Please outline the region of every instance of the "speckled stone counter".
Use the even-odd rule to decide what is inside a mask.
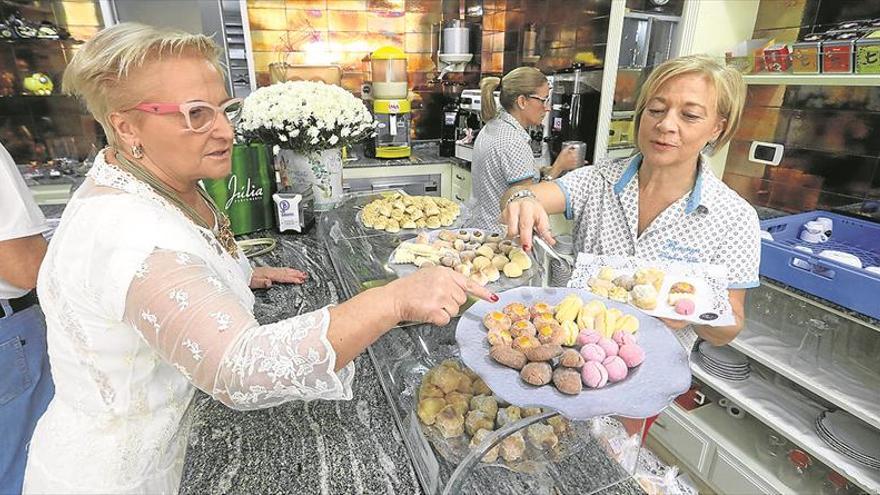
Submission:
[[[463,168],[470,169],[470,163],[452,156],[448,157],[440,156],[439,151],[439,145],[438,141],[419,141],[412,144],[412,153],[410,157],[397,159],[383,159],[366,157],[362,146],[355,146],[350,156],[358,158],[355,160],[349,160],[344,163],[344,168],[385,167],[389,167],[413,165],[424,165],[446,163],[453,163]]]

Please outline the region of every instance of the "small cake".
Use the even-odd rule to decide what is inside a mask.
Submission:
[[[490,246],[483,245],[476,249],[477,255],[485,257],[491,260],[495,255],[494,251]]]
[[[558,324],[556,326],[546,325],[538,329],[537,338],[542,344],[553,344],[562,345],[565,341],[566,337],[566,333],[562,326]]]
[[[692,299],[682,298],[677,300],[674,306],[674,311],[678,314],[682,315],[687,316],[694,314],[695,310],[695,303]]]
[[[584,366],[581,373],[583,384],[590,388],[597,389],[605,386],[608,381],[608,373],[604,366],[600,362],[592,361],[588,361]]]
[[[654,268],[644,268],[636,271],[634,275],[634,281],[636,285],[649,284],[654,287],[655,291],[659,291],[662,286],[665,275],[664,271]]]
[[[503,459],[508,462],[513,462],[519,460],[525,451],[525,443],[522,432],[517,431],[501,441],[499,446],[500,450],[500,454]]]
[[[542,344],[536,337],[530,336],[521,336],[514,339],[512,343],[512,348],[521,351],[530,347],[535,347]]]
[[[624,346],[622,345],[637,343],[638,339],[632,334],[626,331],[622,330],[618,330],[614,332],[612,337],[613,341],[619,346]]]
[[[509,254],[515,247],[511,240],[504,240],[499,243],[498,249],[501,253],[505,255]]]
[[[510,318],[513,323],[520,320],[529,320],[529,312],[527,307],[523,304],[519,302],[515,302],[507,305],[503,308],[502,312]]]
[[[579,333],[576,344],[583,346],[589,344],[597,344],[602,337],[599,333],[593,330],[583,330]]]
[[[609,282],[615,279],[617,275],[614,269],[606,266],[601,268],[598,274],[598,278]]]
[[[490,330],[487,334],[487,340],[491,346],[504,345],[511,345],[513,337],[508,331],[495,329],[496,330]]]
[[[694,299],[696,290],[694,286],[687,282],[677,282],[672,285],[668,293],[667,301],[670,306],[675,306],[678,301],[684,299]]]
[[[479,254],[479,251],[477,251],[478,255],[472,262],[474,270],[477,271],[481,270],[486,267],[491,266],[491,259]]]
[[[460,263],[453,267],[454,271],[460,273],[466,277],[470,276],[472,272],[472,266],[468,263]]]
[[[457,233],[457,238],[467,242],[471,240],[471,234],[469,231],[465,230],[459,230]]]
[[[494,418],[490,418],[487,413],[479,410],[470,410],[465,417],[465,429],[468,434],[472,436],[480,429],[485,429],[490,430],[494,428]]]
[[[464,417],[456,412],[456,410],[450,405],[448,405],[439,411],[435,418],[435,424],[444,438],[451,438],[459,436],[464,433]]]
[[[552,379],[552,369],[550,364],[545,362],[530,362],[524,366],[520,372],[520,376],[525,382],[535,386],[542,386],[548,384]]]
[[[491,395],[492,393],[491,389],[485,383],[481,378],[476,378],[473,382],[472,388],[475,395]]]
[[[524,335],[531,336],[535,336],[537,332],[536,327],[531,322],[527,320],[519,320],[513,323],[509,331],[512,337],[516,338]]]
[[[456,233],[452,231],[448,230],[443,230],[438,234],[438,238],[445,241],[452,242],[456,240],[457,238]]]
[[[485,241],[485,235],[482,231],[478,230],[475,230],[471,232],[471,239],[476,242],[480,242],[481,243]]]
[[[496,422],[498,429],[510,423],[518,421],[522,418],[521,413],[521,409],[516,406],[508,406],[508,407],[499,409],[496,418]]]
[[[610,292],[610,290],[616,287],[611,281],[596,277],[593,277],[588,280],[588,284],[593,291],[603,289]]]
[[[526,436],[530,444],[536,448],[543,451],[548,451],[552,449],[558,444],[559,440],[552,426],[546,424],[536,423],[526,427]]]
[[[487,279],[489,283],[495,282],[500,279],[500,274],[499,270],[495,267],[490,265],[486,267],[481,270],[482,275]]]
[[[574,368],[581,368],[585,362],[584,358],[577,350],[573,349],[565,349],[559,357],[559,365],[563,367]]]
[[[565,367],[559,367],[554,370],[552,378],[555,387],[564,394],[575,395],[579,394],[582,390],[582,379],[581,374],[577,369]]]
[[[628,302],[629,294],[624,288],[615,286],[608,291],[607,297],[612,300],[625,303]]]
[[[544,412],[542,408],[538,407],[527,407],[522,409],[522,417],[525,418],[541,414]]]
[[[615,355],[607,357],[602,363],[606,370],[607,371],[608,379],[612,383],[621,381],[626,378],[628,371],[627,365],[625,363],[621,358]]]
[[[532,321],[536,328],[541,328],[545,326],[555,326],[559,324],[555,319],[552,313],[548,313],[537,315]]]
[[[491,262],[492,266],[499,270],[503,270],[504,266],[505,266],[511,261],[507,257],[501,254],[499,254],[492,257]]]
[[[460,260],[457,256],[448,255],[441,257],[440,262],[441,265],[446,267],[453,268],[462,262]]]
[[[632,302],[638,307],[645,310],[655,310],[657,303],[657,298],[658,294],[653,285],[647,284],[634,285],[631,292]]]
[[[471,263],[473,262],[477,255],[475,251],[467,250],[460,250],[459,257],[462,262]]]
[[[523,352],[528,360],[532,362],[550,361],[555,358],[561,355],[563,351],[561,345],[551,344],[542,344],[542,345],[525,349]]]
[[[503,345],[495,345],[490,350],[489,354],[490,358],[502,365],[518,370],[527,364],[528,360],[524,354],[519,350],[509,346]]]
[[[466,394],[454,391],[445,396],[446,403],[452,406],[458,414],[465,415],[469,410],[469,404],[471,396],[470,394]]]
[[[532,261],[530,257],[524,252],[520,251],[511,251],[508,257],[510,258],[511,262],[516,264],[524,271],[530,269],[532,266]]]
[[[533,319],[544,314],[552,314],[554,308],[550,305],[545,302],[537,302],[529,307],[530,314]]]
[[[620,317],[617,321],[615,326],[615,330],[622,330],[627,332],[633,334],[638,330],[639,326],[639,320],[634,315],[628,314]]]
[[[469,444],[470,449],[474,450],[493,432],[489,429],[480,429],[475,432],[472,437]],[[496,446],[490,449],[486,452],[480,462],[488,463],[492,463],[496,461],[498,457],[500,447],[496,445]]]
[[[483,325],[489,330],[509,331],[512,325],[512,319],[504,313],[497,311],[493,311],[486,314],[483,319]]]
[[[619,350],[619,346],[614,340],[607,338],[603,338],[596,344],[602,348],[605,353],[606,357],[612,356],[616,356]]]
[[[618,356],[623,360],[627,367],[632,368],[640,365],[645,360],[645,354],[643,348],[637,344],[625,344],[619,349]]]
[[[500,243],[504,240],[504,236],[502,234],[498,233],[489,233],[486,237],[486,242],[496,243]]]
[[[446,406],[446,402],[444,398],[428,397],[419,401],[417,411],[418,416],[421,422],[426,425],[433,425],[436,417],[440,411],[442,409]]]
[[[504,265],[503,269],[503,273],[509,278],[517,278],[523,275],[523,270],[518,264],[511,261],[505,265]]]
[[[470,410],[478,410],[483,412],[494,421],[495,418],[498,411],[498,405],[494,396],[488,395],[478,395],[471,398],[470,405]]]
[[[634,277],[627,275],[621,275],[613,280],[613,284],[618,287],[622,288],[627,291],[631,291],[635,284]]]
[[[586,344],[580,349],[580,353],[583,358],[588,362],[601,362],[605,359],[606,355],[604,349],[597,344]]]

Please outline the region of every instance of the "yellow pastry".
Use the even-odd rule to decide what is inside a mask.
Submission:
[[[517,278],[523,275],[523,269],[517,263],[511,262],[506,264],[503,268],[503,272],[507,277],[512,278]]]

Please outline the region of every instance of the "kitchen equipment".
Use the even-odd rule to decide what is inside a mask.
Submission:
[[[856,42],[855,69],[855,73],[872,74],[876,74],[880,73],[880,29],[870,32]]]
[[[480,114],[482,97],[479,89],[466,89],[461,92],[461,96],[459,100],[459,109],[457,115],[455,136],[455,156],[460,159],[472,162],[473,145],[479,132],[483,125]],[[501,106],[497,100],[499,93],[495,91],[496,105]]]
[[[347,179],[343,176],[343,189],[345,193],[354,193],[368,191],[376,192],[390,190],[396,190],[403,191],[412,196],[440,196],[440,186],[442,178],[440,174],[429,174],[427,175],[405,176],[406,175],[369,178]]]
[[[823,56],[822,73],[853,73],[853,62],[855,50],[855,41],[862,35],[858,32],[854,31],[835,33],[832,39],[823,42],[822,46]]]
[[[442,119],[439,150],[439,155],[445,157],[455,156],[456,140],[456,133],[460,102],[455,98],[442,107]]]
[[[595,161],[594,155],[598,117],[600,103],[602,79],[602,67],[589,68],[582,64],[577,64],[569,68],[553,75],[551,81],[551,97],[552,105],[547,117],[549,141],[550,164],[555,160],[562,148],[563,142],[574,140],[586,143],[585,155],[587,160]]]
[[[440,67],[440,73],[438,77],[441,80],[448,72],[462,72],[474,56],[470,51],[470,30],[467,24],[463,21],[459,19],[452,19],[445,22],[440,32],[438,59]]]
[[[408,97],[407,62],[405,51],[393,46],[383,46],[371,53],[372,91],[373,98],[379,100],[402,100]]]
[[[880,293],[880,277],[873,273],[837,261],[801,251],[796,248],[805,244],[799,237],[801,226],[820,217],[824,217],[833,220],[833,237],[822,245],[823,249],[841,251],[858,257],[863,266],[880,266],[880,225],[874,222],[823,211],[811,211],[762,221],[761,228],[770,232],[775,240],[762,239],[760,274],[871,317],[880,318],[880,307],[877,303],[876,294]]]
[[[821,47],[826,35],[819,33],[815,33],[804,36],[802,40],[792,44],[791,63],[792,73],[815,74],[820,73],[822,64]]]
[[[266,146],[262,144],[239,145],[233,145],[231,174],[224,179],[202,179],[203,187],[214,200],[218,207],[228,215],[233,233],[237,235],[274,227],[275,223],[274,205],[271,197],[276,192],[276,182],[275,171]]]
[[[373,101],[373,112],[377,125],[375,141],[375,157],[380,158],[404,158],[411,156],[410,135],[411,111],[410,101],[405,99],[391,100],[378,99]]]

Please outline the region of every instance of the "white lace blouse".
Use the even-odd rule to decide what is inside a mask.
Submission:
[[[47,322],[49,355],[57,393],[36,428],[29,452],[24,489],[25,493],[176,493],[181,473],[186,434],[184,413],[196,387],[234,409],[267,408],[289,400],[351,399],[352,363],[335,373],[336,356],[326,336],[330,317],[326,309],[259,326],[252,313],[254,298],[248,286],[252,270],[244,256],[232,257],[222,249],[212,232],[198,227],[144,184],[104,161],[101,153],[87,179],[66,208],[39,274],[38,291]]]

